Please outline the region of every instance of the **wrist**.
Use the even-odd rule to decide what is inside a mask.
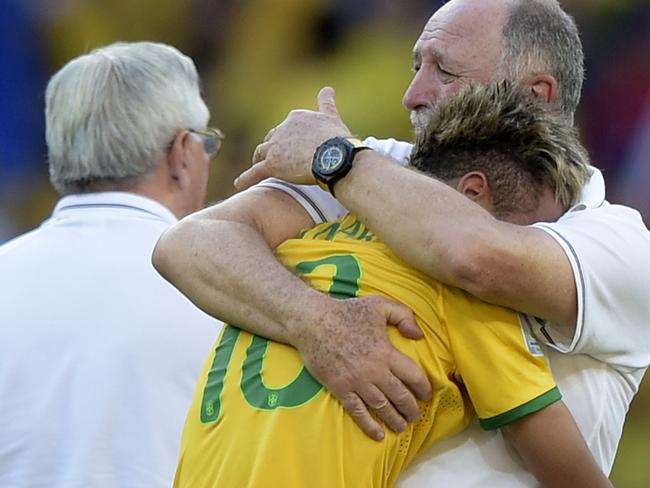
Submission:
[[[319,186],[328,191],[335,197],[334,187],[338,181],[345,177],[351,169],[358,154],[371,149],[370,147],[364,145],[362,141],[356,138],[349,137],[345,138],[339,137],[335,137],[327,140],[318,147],[313,155],[312,164],[312,173]]]
[[[338,300],[316,290],[310,289],[301,298],[297,298],[293,303],[297,305],[287,315],[283,321],[286,335],[287,343],[291,345],[300,351],[305,347],[313,343],[313,339],[320,331],[324,318],[336,308]]]
[[[353,192],[355,188],[359,190],[359,182],[365,180],[369,180],[372,174],[372,168],[383,162],[378,160],[378,153],[374,151],[362,151],[356,154],[352,167],[346,176],[340,179],[336,184],[336,198],[343,203],[341,197],[345,200],[349,192]]]

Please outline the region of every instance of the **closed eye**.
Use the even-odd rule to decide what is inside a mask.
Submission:
[[[442,73],[446,75],[451,76],[457,77],[458,76],[444,69],[439,65],[438,66],[438,70]]]
[[[441,73],[443,80],[442,78],[443,83],[451,83],[456,80],[459,76],[444,69],[438,65],[437,67],[439,72]]]

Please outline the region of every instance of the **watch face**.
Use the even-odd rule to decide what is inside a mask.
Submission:
[[[344,158],[344,154],[340,147],[334,146],[330,146],[322,152],[318,161],[320,172],[327,173],[336,169],[340,165]]]

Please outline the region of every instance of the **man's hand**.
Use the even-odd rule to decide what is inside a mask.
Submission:
[[[407,427],[407,422],[415,422],[420,416],[416,398],[427,402],[431,397],[431,386],[426,376],[412,360],[397,350],[388,338],[386,325],[396,325],[404,336],[414,339],[421,338],[422,334],[414,319],[412,311],[403,305],[381,297],[374,296],[343,300],[334,300],[335,305],[317,317],[318,322],[307,328],[297,323],[293,328],[292,343],[299,351],[308,369],[341,403],[367,435],[376,440],[384,439],[384,431],[371,412],[384,422],[394,431],[404,431]]]
[[[252,167],[243,173],[235,180],[234,185],[239,191],[251,186],[262,180],[272,176],[297,184],[315,184],[311,171],[311,164],[314,152],[318,146],[326,140],[336,136],[344,137],[351,136],[350,132],[341,119],[336,108],[334,90],[330,87],[324,87],[319,93],[317,99],[319,111],[299,110],[291,111],[282,123],[269,131],[262,143],[256,147],[253,157]]]

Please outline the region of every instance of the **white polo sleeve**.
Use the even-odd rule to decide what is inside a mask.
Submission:
[[[315,224],[336,220],[347,213],[346,209],[328,192],[315,185],[297,185],[275,178],[270,178],[261,182],[255,186],[274,188],[283,191],[295,199],[308,213]],[[412,147],[411,143],[389,139],[380,140],[373,137],[368,137],[362,142],[367,146],[390,157],[403,167],[407,164]]]
[[[565,252],[571,264],[576,285],[578,302],[578,316],[573,338],[562,333],[563,327],[537,320],[533,325],[539,338],[560,352],[585,354],[622,368],[646,368],[650,362],[650,234],[644,224],[639,213],[631,208],[603,202],[599,207],[586,209],[582,208],[567,213],[554,223],[540,223],[532,225],[546,232],[558,242]]]

